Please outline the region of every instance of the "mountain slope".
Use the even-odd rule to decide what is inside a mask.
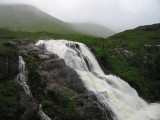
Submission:
[[[11,30],[22,31],[28,31],[32,32],[36,31],[44,31],[58,33],[76,33],[71,29],[70,29],[68,25],[64,22],[43,12],[36,8],[32,6],[26,5],[1,5],[0,8],[0,17],[1,15],[0,24],[0,28],[6,28]]]
[[[94,50],[97,57],[100,59],[101,63],[116,74],[125,80],[133,87],[138,91],[139,95],[148,100],[153,101],[159,101],[160,99],[160,95],[159,97],[160,91],[160,77],[159,73],[160,69],[160,24],[155,24],[153,25],[141,26],[131,30],[127,30],[123,32],[114,35],[106,39],[103,43],[103,47],[101,48],[98,46],[94,46]]]
[[[107,37],[114,34],[114,32],[102,26],[94,24],[88,23],[70,23],[64,22],[42,11],[35,7],[28,5],[0,5],[0,17],[1,15],[0,24],[0,28],[3,28],[16,31],[20,31],[39,32],[49,32],[61,34],[84,34],[99,37]]]
[[[115,32],[107,28],[97,24],[91,23],[70,23],[70,26],[77,31],[82,33],[95,36],[100,37],[104,37],[104,38],[112,35],[116,33]]]

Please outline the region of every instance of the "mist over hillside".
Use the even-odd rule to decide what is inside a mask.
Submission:
[[[0,8],[0,17],[1,15],[0,23],[0,27],[2,28],[11,29],[9,30],[14,30],[18,31],[19,30],[32,32],[43,31],[59,33],[72,33],[73,31],[62,21],[43,12],[36,8],[32,6],[26,5],[1,5]]]
[[[59,34],[83,34],[100,37],[107,37],[114,34],[112,33],[115,33],[110,30],[101,26],[93,24],[79,23],[68,23],[58,19],[44,12],[33,6],[17,4],[18,5],[0,5],[0,17],[1,15],[0,24],[0,28],[2,28],[16,31],[20,31],[39,32],[51,32]]]
[[[71,27],[76,30],[82,33],[84,33],[90,35],[101,37],[105,37],[104,38],[112,35],[116,33],[115,32],[103,26],[97,24],[91,23],[70,23]]]

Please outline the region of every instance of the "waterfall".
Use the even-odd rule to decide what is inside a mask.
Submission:
[[[17,80],[18,83],[22,86],[24,90],[27,95],[32,96],[28,85],[27,84],[27,73],[24,60],[23,60],[21,56],[19,56],[19,73],[16,80]]]
[[[22,57],[20,55],[19,58],[19,74],[18,74],[16,79],[18,83],[22,86],[26,94],[29,95],[33,100],[32,95],[30,91],[29,86],[27,83],[27,76],[28,74],[26,70],[26,66],[24,61]],[[41,120],[51,120],[43,111],[41,107],[41,103],[39,106],[39,115],[41,116]]]
[[[39,108],[39,113],[41,117],[41,120],[51,120],[43,111],[40,103]]]
[[[64,40],[40,40],[35,44],[38,45],[44,44],[47,51],[54,53],[55,53],[61,58],[65,60],[66,64],[75,70],[79,75],[84,85],[88,90],[93,92],[101,103],[105,105],[105,107],[110,109],[115,115],[113,120],[160,120],[160,104],[156,103],[149,104],[141,98],[138,95],[135,89],[132,88],[128,83],[116,76],[112,75],[105,75],[103,71],[101,69],[93,54],[92,54],[87,46],[81,43],[77,42],[70,41]]]

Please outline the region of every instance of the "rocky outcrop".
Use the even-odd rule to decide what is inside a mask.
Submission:
[[[124,62],[126,61],[126,58],[131,58],[135,55],[131,52],[133,51],[129,51],[122,48],[115,48],[115,51],[120,55]]]
[[[80,119],[87,120],[85,119],[96,120],[106,120],[106,118],[109,118],[109,120],[112,120],[111,113],[112,115],[111,111],[106,110],[101,103],[100,104],[94,94],[91,93],[93,92],[89,92],[84,86],[77,73],[72,69],[65,64],[64,60],[60,59],[52,59],[44,62],[41,67],[42,67],[43,73],[43,78],[47,81],[47,85],[46,90],[57,90],[55,91],[71,90],[75,91],[76,94],[74,95],[72,99],[76,102],[78,106],[77,108],[77,112],[79,116],[80,117],[76,119]]]
[[[75,102],[77,104],[76,109],[76,113],[78,113],[76,119],[83,120],[112,120],[113,113],[105,108],[98,100],[94,94],[86,89],[78,75],[74,70],[66,65],[63,59],[61,59],[55,54],[50,53],[45,50],[44,46],[39,46],[39,47],[33,44],[26,41],[22,41],[24,42],[10,42],[6,45],[17,47],[18,47],[19,51],[19,55],[26,56],[31,53],[36,55],[39,60],[41,63],[39,67],[39,68],[42,72],[41,74],[41,78],[46,82],[46,86],[44,89],[45,97],[49,97],[47,93],[49,92],[47,91],[56,91],[60,93],[62,91],[66,91],[70,90],[74,92],[74,95],[69,99]],[[39,101],[33,97],[33,98],[25,93],[22,87],[19,87],[20,99],[20,104],[21,104],[25,107],[25,111],[23,116],[21,117],[24,118],[28,115],[29,112],[37,110],[39,107]],[[18,61],[15,61],[11,59],[5,58],[1,59],[0,57],[1,63],[9,63],[10,66],[6,65],[2,65],[5,66],[1,68],[2,70],[2,68],[6,70],[5,75],[11,74],[15,74],[16,76],[18,69]],[[58,107],[60,106],[55,104],[55,106],[54,106],[57,110],[61,108]],[[58,118],[52,117],[53,120]],[[4,79],[6,79],[5,77],[1,75]],[[9,71],[13,71],[10,74]],[[12,67],[12,69],[8,68]]]
[[[53,59],[47,60],[44,62],[43,62],[41,66],[43,71],[43,75],[42,75],[47,82],[48,87],[49,87],[51,90],[53,86],[57,84],[58,85],[66,87],[72,89],[76,91],[83,90],[84,92],[85,88],[76,72],[65,64],[64,60],[57,58],[58,59]]]
[[[33,98],[27,94],[25,92],[23,88],[21,88],[23,87],[19,85],[19,95],[20,99],[19,104],[21,104],[24,108],[24,112],[21,117],[22,119],[27,120],[29,116],[27,115],[31,115],[33,111],[37,111],[35,113],[38,111],[39,107],[38,102]]]
[[[13,55],[9,54],[0,54],[0,81],[3,80],[7,80],[14,79],[18,73],[18,58]]]

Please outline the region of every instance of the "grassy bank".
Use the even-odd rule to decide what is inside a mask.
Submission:
[[[98,50],[98,48],[95,48],[95,51],[96,55],[100,55],[99,57],[104,65],[106,66],[115,73],[126,81],[133,87],[138,91],[139,95],[149,101],[159,101],[160,99],[160,95],[159,97],[160,91],[160,81],[158,72],[160,69],[160,38],[160,34],[159,30],[155,28],[157,26],[145,26],[145,29],[138,29],[128,30],[117,34],[106,39],[104,45],[104,49]],[[123,53],[124,49],[125,50],[129,51],[131,55],[130,57]],[[103,54],[100,53],[105,53]]]

